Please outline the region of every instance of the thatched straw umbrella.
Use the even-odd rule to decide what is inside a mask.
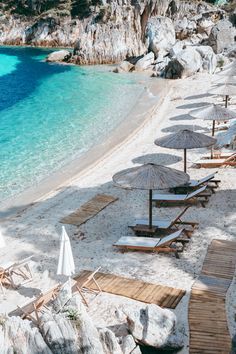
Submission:
[[[236,86],[235,86],[231,84],[222,84],[224,85],[219,85],[216,87],[215,87],[208,91],[208,93],[213,94],[215,94],[225,96],[225,108],[229,107],[228,106],[228,102],[229,96],[235,96],[236,94]]]
[[[158,146],[164,147],[172,149],[183,149],[184,151],[184,172],[186,172],[187,168],[187,149],[191,149],[207,147],[214,145],[216,141],[216,139],[212,138],[200,133],[197,133],[187,129],[185,129],[177,132],[173,134],[159,138],[155,140],[155,144]]]
[[[189,181],[189,177],[186,173],[167,167],[150,163],[136,167],[127,169],[119,172],[113,176],[113,181],[119,186],[123,188],[139,189],[144,190],[149,190],[149,228],[152,229],[152,191],[173,188],[184,184]]]
[[[231,120],[236,118],[236,112],[233,111],[222,107],[220,105],[214,104],[209,104],[209,105],[201,107],[202,108],[195,109],[189,112],[189,115],[195,118],[206,120],[211,120],[212,122],[212,136],[214,136],[215,132],[215,122],[218,121],[218,122],[223,121]]]

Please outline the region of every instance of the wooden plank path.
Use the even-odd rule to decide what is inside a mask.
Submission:
[[[99,285],[103,291],[109,293],[126,297],[143,302],[156,304],[160,306],[169,308],[174,309],[185,294],[185,291],[180,289],[149,283],[135,279],[131,279],[119,276],[112,274],[108,274],[97,272],[95,278]],[[78,276],[74,277],[74,281],[75,279],[80,287],[85,281],[92,272],[86,270],[81,272]],[[97,290],[95,285],[91,280],[85,287],[92,290]]]
[[[97,195],[87,202],[74,212],[65,217],[60,220],[61,223],[68,224],[73,224],[71,225],[79,226],[87,221],[91,218],[98,214],[98,213],[110,204],[118,200],[118,198],[111,196],[103,194],[97,194]]]
[[[189,325],[190,337],[189,354],[201,354],[205,353],[210,354],[229,354],[231,349],[231,339],[228,328],[225,304],[225,297],[234,275],[236,263],[236,242],[220,240],[213,240],[210,245],[203,265],[201,274],[195,282],[192,287],[189,305]]]

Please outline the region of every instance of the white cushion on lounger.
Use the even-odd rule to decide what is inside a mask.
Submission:
[[[199,180],[190,180],[189,184],[188,185],[188,186],[193,187],[195,187],[199,185],[209,181],[215,177],[215,173],[218,173],[216,172],[214,173],[213,173]]]
[[[208,186],[204,186],[200,188],[191,193],[187,194],[154,194],[152,199],[153,201],[157,200],[164,201],[182,201],[193,198],[195,196],[204,191],[207,187]]]
[[[160,238],[153,238],[143,237],[127,236],[123,236],[125,237],[121,237],[114,245],[119,246],[127,246],[146,247],[151,247],[149,248],[155,247],[160,240]]]

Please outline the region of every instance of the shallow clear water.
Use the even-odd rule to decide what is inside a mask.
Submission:
[[[29,48],[16,48],[0,47],[0,190],[0,196],[1,200],[15,194],[33,185],[88,149],[95,144],[102,142],[105,138],[126,116],[143,90],[143,85],[138,83],[136,78],[126,75],[116,75],[101,67],[79,67],[53,64],[49,64],[42,61],[48,53],[48,50]]]

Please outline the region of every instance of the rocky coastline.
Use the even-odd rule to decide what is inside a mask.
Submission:
[[[10,8],[10,0],[1,6],[0,29],[0,45],[25,45],[55,47],[74,47],[73,52],[63,52],[47,58],[51,61],[62,61],[80,65],[109,64],[120,63],[115,72],[152,70],[155,77],[161,75],[168,78],[176,78],[189,76],[198,71],[206,70],[211,73],[215,71],[216,67],[228,62],[228,58],[235,57],[236,47],[235,9],[236,5],[230,2],[224,6],[217,6],[204,1],[156,0],[151,1],[147,0],[133,2],[132,0],[104,1],[87,1],[83,8],[72,8],[68,1],[55,1],[56,5],[50,7],[50,1],[46,1],[48,8],[43,8],[38,5],[39,1],[29,2],[28,8]]]

